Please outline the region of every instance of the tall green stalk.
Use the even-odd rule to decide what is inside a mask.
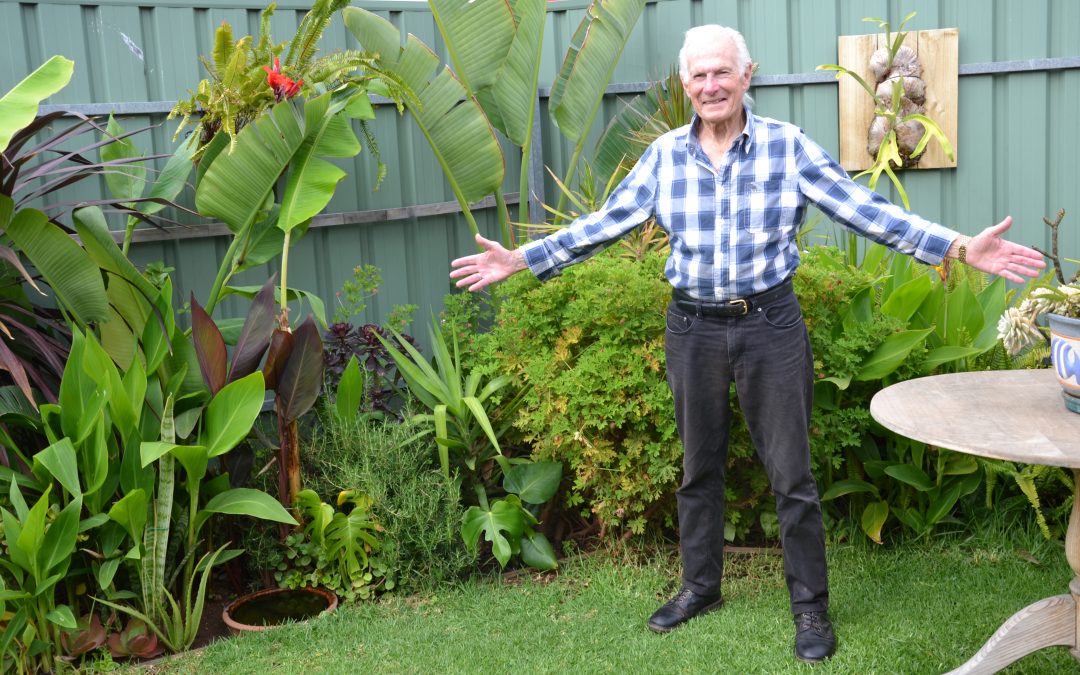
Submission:
[[[153,527],[147,528],[144,534],[144,549],[150,556],[150,561],[140,566],[144,611],[154,624],[160,624],[164,604],[165,566],[175,489],[175,461],[171,453],[167,453],[158,460],[158,489],[154,502],[153,519]],[[173,394],[169,394],[164,407],[161,425],[161,441],[167,443],[175,443],[174,408]]]

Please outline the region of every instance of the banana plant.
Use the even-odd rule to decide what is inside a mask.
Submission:
[[[521,150],[518,222],[528,222],[528,173],[532,144],[532,134],[545,22],[546,0],[516,0],[512,2],[469,3],[458,0],[429,0],[429,5],[456,72],[466,90],[474,95],[493,126]],[[501,190],[496,190],[504,241],[509,241],[510,233],[506,207]]]
[[[519,219],[524,222],[528,191],[527,175],[546,3],[536,0],[474,3],[463,0],[432,0],[428,1],[456,72],[444,70],[432,76],[438,61],[431,49],[410,34],[403,48],[399,30],[383,18],[357,7],[344,10],[346,25],[363,46],[379,54],[379,68],[398,76],[416,92],[416,102],[405,101],[432,147],[474,234],[479,230],[468,204],[495,192],[505,245],[511,245],[507,209],[500,193],[506,164],[501,147],[490,129],[496,128],[521,149],[520,206]],[[588,9],[573,38],[551,93],[550,111],[560,132],[575,145],[564,183],[570,184],[617,61],[644,7],[646,0],[597,0]]]
[[[549,105],[551,116],[562,133],[575,144],[563,182],[568,185],[572,184],[588,133],[601,107],[603,95],[625,46],[646,4],[645,0],[595,0],[589,8],[574,34],[559,74],[553,83]],[[566,196],[562,193],[557,208],[562,211]]]
[[[219,327],[193,296],[191,300],[192,314],[192,336],[201,374],[207,387],[215,394],[232,383],[255,372],[266,356],[262,371],[267,389],[274,390],[281,440],[279,451],[279,498],[282,505],[292,505],[300,489],[299,462],[299,445],[295,427],[296,421],[312,407],[321,390],[324,366],[321,337],[313,317],[309,316],[294,333],[276,326],[274,315],[274,281],[271,277],[254,297],[239,333],[230,363],[223,335]]]
[[[366,91],[347,88],[343,91],[327,92],[306,101],[291,99],[280,102],[238,133],[233,152],[205,153],[203,159],[204,170],[196,187],[196,208],[202,215],[221,219],[235,235],[206,303],[207,312],[212,314],[227,280],[240,269],[241,261],[235,257],[269,227],[275,227],[285,235],[279,248],[282,256],[281,299],[283,306],[288,296],[288,253],[293,233],[302,234],[315,216],[328,204],[345,172],[324,158],[350,158],[360,152],[361,146],[349,123],[350,119],[372,119],[373,113]],[[275,204],[275,188],[285,174],[284,190],[279,203]]]
[[[387,20],[369,11],[354,6],[343,9],[345,25],[365,49],[378,55],[376,63],[380,70],[398,79],[414,95],[405,97],[405,103],[423,134],[428,140],[473,233],[479,230],[468,204],[500,190],[505,170],[501,149],[491,126],[475,98],[449,68],[438,69],[439,61],[435,53],[419,39],[410,33],[403,48],[400,31]]]

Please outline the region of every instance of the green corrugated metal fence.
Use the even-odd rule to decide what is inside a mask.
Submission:
[[[616,70],[603,113],[610,118],[624,98],[665,73],[675,61],[685,28],[702,23],[725,23],[743,31],[758,67],[753,93],[758,113],[796,122],[834,154],[838,154],[837,86],[831,76],[815,72],[816,65],[837,61],[837,36],[876,32],[861,18],[880,15],[896,24],[911,10],[919,13],[908,29],[960,28],[958,169],[908,172],[904,177],[915,211],[971,234],[1011,213],[1017,221],[1011,238],[1046,247],[1049,233],[1041,219],[1064,207],[1068,212],[1060,243],[1066,256],[1080,256],[1080,195],[1075,158],[1080,154],[1080,127],[1074,119],[1080,106],[1080,2],[1069,0],[650,0]],[[210,53],[214,28],[224,19],[233,24],[235,34],[257,33],[262,0],[182,0],[158,2],[127,0],[24,2],[0,1],[0,91],[5,91],[53,53],[76,60],[73,83],[48,103],[100,114],[116,109],[126,129],[164,120],[164,112],[203,76],[198,56]],[[468,231],[424,138],[410,120],[381,105],[373,128],[389,173],[380,190],[372,191],[376,166],[366,152],[344,167],[350,172],[327,210],[291,255],[290,285],[313,291],[332,305],[334,294],[359,263],[380,267],[385,282],[363,320],[380,320],[394,304],[418,303],[422,321],[449,290],[449,259],[473,250]],[[174,267],[176,287],[204,298],[229,241],[220,228],[200,226],[140,234],[132,256],[139,263],[161,260]],[[542,161],[561,176],[570,151],[547,116],[546,95],[573,33],[589,4],[582,0],[550,2],[541,68]],[[426,2],[364,0],[355,4],[379,13],[446,56]],[[289,39],[309,5],[280,1],[272,23],[275,40]],[[175,123],[167,123],[139,142],[146,152],[168,152]],[[320,43],[324,52],[357,45],[338,20]],[[489,210],[479,213],[481,230],[495,236],[495,215]],[[240,283],[258,283],[274,269],[251,271]],[[79,199],[105,193],[104,185],[85,187]],[[543,189],[550,199],[556,193],[548,180]],[[516,178],[509,178],[505,189],[516,191]],[[507,166],[507,177],[517,176],[517,166]],[[595,141],[602,128],[599,123],[590,136]],[[225,314],[241,308],[224,303]]]

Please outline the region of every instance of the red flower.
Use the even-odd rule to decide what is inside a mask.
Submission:
[[[303,82],[303,79],[294,81],[280,71],[280,59],[275,56],[273,68],[263,65],[263,69],[268,73],[267,80],[268,85],[273,89],[277,101],[281,101],[294,96],[298,93]]]

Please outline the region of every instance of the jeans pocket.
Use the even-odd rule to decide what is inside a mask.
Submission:
[[[696,316],[685,312],[672,303],[668,309],[666,320],[666,325],[667,331],[673,334],[678,335],[689,333],[692,329],[697,320]]]
[[[776,328],[791,328],[799,325],[803,323],[803,317],[800,305],[793,294],[791,297],[780,302],[775,303],[763,309],[762,313],[766,322],[770,325]]]

